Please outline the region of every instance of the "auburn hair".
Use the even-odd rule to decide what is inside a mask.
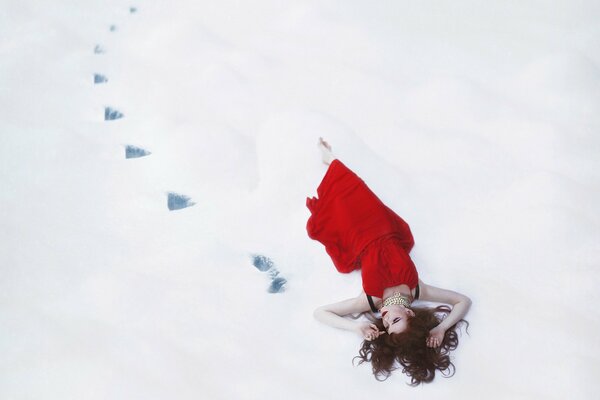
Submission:
[[[457,332],[459,325],[466,324],[467,334],[469,324],[466,320],[462,319],[445,331],[444,337],[440,346],[433,348],[428,347],[426,343],[430,330],[437,326],[452,310],[447,306],[443,305],[433,308],[410,307],[416,315],[409,319],[406,330],[400,333],[383,333],[376,339],[372,341],[363,341],[359,354],[352,360],[359,359],[359,365],[366,361],[371,363],[374,376],[378,380],[382,381],[388,378],[394,370],[402,366],[402,371],[411,377],[411,387],[434,380],[436,369],[446,378],[455,374],[455,365],[451,362],[449,353],[457,348],[459,341]],[[385,331],[382,320],[377,318],[375,322],[380,331]]]

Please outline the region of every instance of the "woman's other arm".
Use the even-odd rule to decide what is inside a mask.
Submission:
[[[457,292],[440,288],[425,284],[421,280],[420,284],[421,292],[420,299],[422,300],[447,304],[452,306],[452,309],[450,313],[438,326],[445,331],[446,330],[461,320],[467,313],[472,303],[470,298]]]
[[[370,340],[377,337],[379,333],[378,329],[372,324],[368,322],[348,319],[344,317],[345,315],[364,312],[370,309],[365,293],[361,293],[358,297],[344,300],[339,302],[318,307],[313,314],[317,320],[333,327],[346,330],[353,331],[357,333],[366,339]]]

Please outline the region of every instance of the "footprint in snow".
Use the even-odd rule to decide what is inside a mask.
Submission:
[[[167,206],[170,211],[177,210],[189,207],[195,205],[196,203],[191,201],[191,198],[187,196],[173,192],[168,192],[168,199]]]
[[[105,107],[105,111],[104,118],[105,121],[119,119],[124,117],[124,114],[117,110],[112,108],[113,107]]]
[[[133,158],[138,158],[146,156],[152,154],[151,152],[143,148],[131,145],[126,145],[125,148],[125,157],[126,159]]]
[[[269,258],[263,255],[256,254],[251,256],[252,258],[252,263],[259,271],[264,272],[268,272],[271,282],[269,288],[267,289],[269,293],[281,293],[285,291],[285,285],[288,281],[286,279],[280,276],[280,273],[274,265],[273,261]]]

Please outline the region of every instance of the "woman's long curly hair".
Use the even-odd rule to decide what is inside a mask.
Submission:
[[[469,324],[466,320],[462,319],[447,330],[440,346],[433,348],[427,347],[426,342],[430,330],[437,326],[451,311],[450,307],[441,305],[435,308],[426,308],[410,307],[416,315],[409,319],[407,328],[404,332],[392,334],[384,333],[372,341],[364,341],[358,355],[354,359],[359,358],[359,365],[366,361],[371,362],[373,373],[376,379],[382,381],[388,378],[394,370],[398,369],[397,363],[402,367],[402,372],[410,375],[412,386],[430,382],[435,378],[435,370],[439,370],[445,378],[452,376],[455,371],[454,365],[450,360],[449,352],[457,348],[459,342],[457,330],[460,324],[466,324],[467,334]],[[385,331],[382,320],[378,318],[375,322],[380,331]]]

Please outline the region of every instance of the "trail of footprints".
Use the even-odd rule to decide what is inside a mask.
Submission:
[[[262,272],[267,273],[270,280],[270,284],[267,290],[270,293],[280,293],[284,291],[287,280],[283,278],[271,259],[263,255],[257,254],[251,254],[250,256],[253,266]],[[167,207],[169,211],[180,210],[197,204],[188,196],[173,192],[167,192]],[[148,156],[152,154],[149,150],[133,145],[125,145],[125,159],[131,159],[140,158]],[[112,121],[124,118],[124,114],[116,108],[112,106],[104,106],[104,121]],[[101,73],[94,73],[93,78],[94,84],[107,84],[109,81],[108,77]],[[94,48],[94,54],[101,55],[106,54],[107,50],[102,44],[96,44]],[[109,25],[109,32],[116,32],[118,27],[114,24]],[[130,14],[137,13],[138,9],[132,6],[128,8]]]

